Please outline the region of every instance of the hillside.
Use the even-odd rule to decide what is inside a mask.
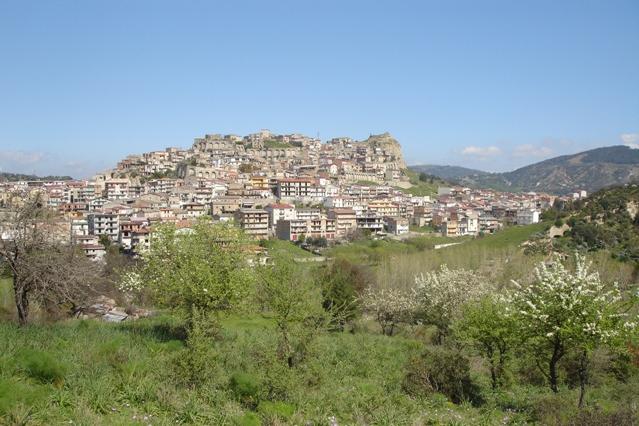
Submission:
[[[610,146],[591,150],[571,155],[560,156],[517,169],[511,172],[466,176],[461,179],[462,183],[470,186],[485,187],[507,191],[528,191],[545,192],[559,194],[568,194],[581,189],[593,192],[606,187],[633,182],[639,180],[639,151],[625,146]]]
[[[554,241],[554,248],[565,251],[580,249],[590,251],[604,250],[610,252],[618,260],[639,263],[639,185],[633,184],[601,190],[593,194],[586,199],[560,206],[544,214],[548,216],[553,215],[559,221],[567,223],[570,227],[563,237]]]
[[[419,173],[424,173],[447,180],[456,180],[466,176],[479,175],[487,175],[490,173],[479,170],[459,166],[445,165],[432,165],[429,164],[425,165],[416,165],[408,167],[412,170]]]
[[[0,182],[4,182],[25,181],[51,181],[68,180],[72,180],[73,178],[69,176],[41,176],[14,173],[0,172]]]

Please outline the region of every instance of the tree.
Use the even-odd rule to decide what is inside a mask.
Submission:
[[[416,307],[414,290],[404,291],[396,288],[380,289],[369,288],[363,293],[362,302],[366,310],[374,315],[375,319],[380,325],[384,335],[391,336],[394,334],[396,327],[402,323],[408,323],[413,321]]]
[[[481,298],[486,292],[486,286],[478,275],[473,271],[461,269],[457,270],[451,270],[446,265],[442,265],[440,270],[421,274],[415,277],[416,291],[419,305],[420,317],[426,324],[434,325],[437,329],[435,340],[440,345],[444,338],[449,335],[449,328],[454,319],[458,317],[464,304]]]
[[[320,289],[307,274],[290,258],[282,256],[274,259],[272,264],[262,267],[259,273],[259,289],[258,294],[261,300],[273,316],[279,333],[279,340],[277,354],[289,367],[293,367],[305,357],[308,347],[318,333],[325,329],[329,323],[327,314],[322,307],[322,299]]]
[[[363,293],[365,288],[369,285],[371,279],[367,271],[361,266],[356,265],[344,259],[339,259],[325,268],[319,278],[319,284],[322,290],[323,303],[322,304],[325,310],[333,315],[333,328],[339,330],[343,330],[346,322],[351,321],[360,314],[361,306],[361,302],[360,297]]]
[[[99,266],[85,257],[83,252],[73,245],[64,241],[68,233],[57,220],[55,213],[44,207],[39,196],[32,200],[28,200],[23,207],[13,213],[7,223],[5,238],[0,239],[0,258],[8,267],[13,279],[14,298],[19,324],[24,325],[28,324],[32,303],[38,303],[48,311],[65,307],[73,311],[94,292],[94,285],[101,280]]]
[[[162,225],[155,229],[152,237],[150,249],[142,254],[142,265],[139,273],[145,287],[151,289],[158,304],[172,309],[186,317],[188,326],[194,319],[206,314],[212,320],[221,312],[235,308],[246,299],[252,289],[253,280],[247,260],[249,255],[245,237],[241,230],[228,224],[213,224],[207,219],[201,219],[190,230],[177,230],[173,224]]]
[[[547,379],[553,392],[558,392],[558,362],[570,351],[575,351],[580,357],[578,370],[580,387],[579,407],[583,405],[586,385],[588,380],[588,367],[592,350],[602,345],[624,347],[623,335],[636,328],[636,322],[629,321],[626,313],[632,300],[623,300],[617,284],[606,285],[601,280],[597,272],[590,272],[591,263],[587,262],[583,256],[575,254],[575,271],[569,270],[557,257],[550,265],[542,262],[535,269],[536,280],[529,286],[522,286],[515,282],[516,289],[505,297],[505,302],[509,307],[509,314],[517,320],[528,347],[536,354],[536,359],[545,359],[545,367],[538,362],[537,365]]]
[[[463,308],[462,314],[458,320],[453,326],[454,333],[461,341],[470,345],[484,358],[488,361],[490,372],[492,389],[494,390],[503,385],[506,363],[513,347],[517,341],[516,334],[516,325],[514,319],[506,313],[505,307],[502,302],[492,297],[485,297],[478,301],[470,303]]]

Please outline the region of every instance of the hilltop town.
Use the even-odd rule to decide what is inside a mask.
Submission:
[[[233,222],[255,240],[274,238],[296,242],[315,242],[322,246],[360,234],[403,236],[415,231],[429,230],[447,236],[476,235],[495,232],[505,225],[537,223],[542,210],[553,206],[556,196],[539,193],[510,193],[447,185],[441,181],[434,183],[429,194],[415,190],[424,182],[433,182],[433,177],[412,175],[405,163],[399,143],[390,134],[372,135],[367,140],[357,141],[347,137],[335,138],[323,143],[319,139],[299,134],[279,135],[264,130],[245,136],[211,134],[195,139],[190,149],[171,148],[125,157],[115,168],[96,175],[91,180],[48,181],[20,181],[0,183],[0,205],[5,208],[17,206],[26,199],[39,195],[46,205],[64,214],[57,230],[61,239],[70,239],[82,247],[88,257],[99,259],[104,255],[106,245],[116,243],[126,252],[135,254],[150,245],[154,225],[165,222],[175,223],[180,228],[189,228],[198,217],[207,216],[213,220]]]

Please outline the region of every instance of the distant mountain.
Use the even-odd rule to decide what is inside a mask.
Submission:
[[[447,180],[456,180],[466,176],[477,175],[486,175],[490,173],[482,171],[459,166],[445,165],[416,165],[408,167],[412,170],[418,173],[424,173]]]
[[[517,169],[511,172],[497,173],[486,173],[472,170],[464,176],[450,178],[464,185],[475,187],[490,188],[502,191],[521,192],[535,191],[564,195],[582,189],[593,192],[606,187],[625,184],[639,181],[639,150],[620,145],[594,149],[571,155],[560,156]]]
[[[4,182],[25,181],[51,181],[72,180],[73,178],[69,176],[45,176],[41,177],[34,175],[21,174],[17,173],[12,173],[0,172],[0,182]]]

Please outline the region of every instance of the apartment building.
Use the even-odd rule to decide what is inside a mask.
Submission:
[[[383,217],[375,212],[364,212],[356,217],[357,229],[367,230],[373,232],[382,232],[384,229],[384,224]]]
[[[324,238],[328,240],[333,240],[336,236],[335,220],[324,217],[320,217],[306,220],[302,219],[284,220],[278,221],[276,230],[276,234],[279,239],[291,241],[299,241],[301,236],[305,238]]]
[[[399,217],[387,217],[386,219],[387,229],[388,233],[395,235],[400,235],[405,234],[409,232],[409,223],[408,219]]]
[[[104,235],[108,236],[113,242],[117,242],[119,238],[119,216],[115,214],[103,213],[92,213],[88,215],[89,233],[91,235],[98,235],[96,236]]]
[[[269,226],[271,229],[275,229],[279,220],[291,220],[296,218],[296,210],[294,205],[281,203],[273,203],[266,206],[265,209],[269,214]]]
[[[246,234],[252,238],[259,239],[264,239],[268,238],[269,222],[269,215],[267,211],[263,209],[240,209],[235,212],[234,218],[237,224],[240,228],[244,230]]]
[[[355,210],[351,208],[333,208],[329,209],[327,215],[329,219],[335,220],[336,233],[339,237],[343,237],[352,231],[357,228],[357,218]]]

